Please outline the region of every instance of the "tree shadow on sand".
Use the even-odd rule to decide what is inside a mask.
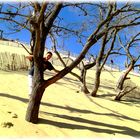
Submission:
[[[117,119],[124,119],[132,121],[137,121],[139,124],[140,120],[135,119],[124,115],[122,114],[118,114],[115,112],[109,113],[105,113],[95,112],[91,110],[85,109],[81,109],[75,108],[68,106],[69,105],[64,106],[48,103],[46,103],[42,102],[41,104],[48,107],[52,107],[55,108],[60,109],[59,112],[63,109],[70,111],[70,116],[66,115],[55,114],[53,113],[49,113],[41,111],[39,112],[44,114],[54,116],[52,117],[57,117],[69,120],[75,121],[75,123],[73,124],[71,124],[63,122],[58,122],[54,121],[55,119],[52,120],[42,119],[39,120],[39,123],[44,124],[52,125],[60,128],[75,129],[88,129],[88,130],[100,133],[104,133],[113,134],[118,133],[131,136],[136,137],[140,136],[140,132],[139,132],[135,130],[125,126],[121,126],[110,124],[99,122],[94,121],[92,120],[88,120],[83,118],[77,117],[73,117],[73,112],[79,113],[79,116],[86,113],[89,114],[104,115],[104,116],[108,115],[110,117],[114,117]],[[0,93],[0,97],[4,97],[12,99],[22,101],[20,102],[28,103],[28,99],[12,95],[4,93]],[[87,126],[85,124],[95,125],[99,126],[106,127],[108,128],[102,129],[104,128],[99,128]],[[76,124],[78,121],[80,124]],[[84,125],[80,125],[82,122]],[[111,111],[110,108],[109,110]],[[114,130],[115,129],[117,130]]]
[[[0,97],[5,97],[17,100],[21,101],[25,103],[28,103],[29,100],[28,99],[17,96],[12,95],[10,94],[4,93],[0,93]]]
[[[92,131],[98,133],[104,133],[111,134],[115,135],[116,133],[130,136],[135,137],[139,137],[140,135],[140,131],[137,131],[128,127],[124,126],[121,126],[110,124],[100,122],[89,120],[83,118],[70,116],[66,115],[62,115],[51,113],[46,113],[46,115],[51,115],[51,116],[60,118],[65,119],[72,121],[75,121],[77,123],[77,122],[81,124],[82,123],[84,124],[82,125],[77,124],[73,123],[68,123],[55,121],[54,122],[55,118],[52,120],[44,119],[40,119],[39,122],[40,124],[44,124],[51,125],[61,128],[73,129],[77,130],[76,129],[84,130],[82,129]],[[93,126],[89,127],[91,126],[86,126],[86,124],[94,125],[94,128]],[[103,129],[104,128],[97,128],[98,127],[100,126],[103,127],[107,127]],[[97,124],[97,127],[96,126]]]
[[[42,105],[55,108],[60,109],[66,110],[71,112],[69,113],[74,113],[89,114],[102,115],[111,117],[115,117],[115,119],[123,120],[124,119],[132,121],[137,121],[139,124],[140,120],[126,116],[120,113],[116,112],[115,111],[101,105],[97,103],[92,100],[93,103],[101,107],[102,108],[103,108],[110,111],[112,113],[105,113],[95,112],[89,109],[90,110],[86,109],[81,109],[72,107],[67,105],[63,106],[50,103],[41,102],[41,106]],[[21,101],[25,103],[28,103],[29,99],[24,98],[12,95],[5,93],[0,93],[0,97],[12,98],[10,99],[12,99]]]

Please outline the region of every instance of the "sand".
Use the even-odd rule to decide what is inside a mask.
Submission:
[[[39,124],[33,124],[25,121],[25,117],[26,111],[28,104],[28,89],[27,72],[12,72],[0,71],[0,108],[0,136],[6,138],[10,137],[23,138],[64,138],[62,137],[71,138],[101,138],[108,139],[124,138],[131,139],[140,137],[140,113],[139,109],[140,105],[136,100],[135,102],[125,101],[117,102],[113,100],[115,96],[115,94],[111,88],[107,87],[101,87],[98,93],[98,97],[94,98],[79,91],[79,81],[73,77],[69,74],[65,77],[56,83],[47,88],[44,94],[40,108],[39,119]],[[115,79],[110,73],[104,72],[108,78],[108,82],[103,75],[102,85],[106,85],[103,83],[109,83],[112,76],[112,87],[115,83]],[[52,72],[48,72],[48,76],[46,76],[46,79],[55,74]],[[90,76],[90,82],[89,87],[91,86],[92,78]],[[91,76],[93,70],[88,73]],[[112,74],[118,76],[119,73],[115,74]],[[138,76],[134,78],[138,80]]]
[[[36,139],[40,138],[57,139],[83,139],[110,139],[108,140],[117,139],[136,139],[140,138],[140,105],[139,100],[124,100],[120,102],[114,101],[115,95],[114,88],[117,81],[121,73],[119,72],[111,72],[103,71],[101,75],[101,85],[98,91],[98,96],[94,98],[81,92],[79,88],[80,82],[74,77],[69,74],[46,89],[44,94],[42,100],[39,113],[39,120],[38,124],[33,124],[25,121],[25,117],[26,111],[28,104],[28,86],[27,71],[4,71],[0,70],[0,138],[5,139],[17,138]],[[95,70],[89,70],[87,74],[87,79],[88,87],[91,91],[93,87]],[[140,81],[140,77],[136,76],[130,75],[132,81],[139,85]],[[12,51],[20,54],[21,50],[25,55],[27,55],[23,49],[19,48],[13,48]],[[0,52],[8,50],[9,52],[11,47],[5,46],[0,46]],[[47,71],[46,79],[54,75],[55,73]],[[78,69],[74,69],[75,72],[79,73]],[[59,66],[57,66],[57,69],[63,69]]]

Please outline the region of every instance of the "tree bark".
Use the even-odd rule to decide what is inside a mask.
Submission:
[[[95,82],[93,90],[91,94],[91,96],[96,97],[97,92],[100,85],[100,79],[101,71],[97,66],[96,71],[95,78]]]
[[[121,76],[118,81],[116,86],[116,90],[122,90],[123,88],[124,82],[127,78],[127,76],[131,70],[132,70],[134,65],[132,63],[128,68]]]
[[[86,85],[86,76],[87,70],[95,66],[96,64],[95,60],[94,62],[84,65],[83,63],[83,66],[81,70],[81,80],[82,84],[81,87],[81,91],[85,93],[86,94],[90,93]]]
[[[38,117],[39,111],[41,100],[42,97],[45,90],[46,89],[42,88],[41,83],[37,85],[33,88],[33,93],[29,100],[29,104],[27,110],[25,120],[29,122],[36,123],[38,122]]]
[[[124,90],[126,89],[119,91],[114,100],[120,101],[122,97],[136,88],[137,87],[133,87],[133,88],[127,91]]]
[[[81,80],[82,84],[81,87],[81,91],[85,93],[86,94],[90,93],[86,85],[86,76],[87,70],[83,67],[81,71]]]
[[[46,38],[50,30],[53,23],[60,11],[62,7],[62,4],[56,4],[53,9],[51,14],[48,18],[46,23],[44,14],[46,9],[46,4],[48,3],[44,3],[42,6],[41,11],[37,11],[40,13],[39,17],[33,19],[32,22],[33,27],[35,32],[35,39],[33,40],[34,46],[33,52],[34,60],[34,70],[33,83],[32,94],[30,98],[26,114],[25,119],[26,121],[34,123],[36,123],[38,122],[39,106],[40,108],[41,99],[46,88],[48,84],[47,82],[45,87],[44,88],[44,83],[43,66],[43,57],[45,46]]]

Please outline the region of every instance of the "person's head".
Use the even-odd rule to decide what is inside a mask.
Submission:
[[[52,52],[47,52],[45,56],[45,59],[48,60],[52,57]]]

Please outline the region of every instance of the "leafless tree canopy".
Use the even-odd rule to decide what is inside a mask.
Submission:
[[[36,2],[23,3],[7,4],[1,4],[0,11],[0,19],[6,21],[6,23],[10,24],[10,28],[15,31],[20,31],[23,29],[27,29],[31,34],[31,42],[32,52],[34,56],[34,65],[35,69],[34,76],[34,81],[32,95],[29,102],[26,115],[26,120],[33,123],[37,123],[38,119],[38,115],[40,103],[45,89],[46,88],[60,79],[70,72],[85,58],[90,49],[94,50],[97,43],[101,44],[100,51],[98,56],[96,60],[97,75],[97,80],[99,80],[100,73],[103,66],[102,64],[105,64],[108,57],[115,49],[116,34],[124,30],[129,27],[137,27],[140,23],[140,12],[139,8],[135,4],[129,3],[119,3],[115,2],[101,3],[54,3],[40,2],[36,1]],[[65,67],[59,73],[47,80],[44,80],[43,72],[42,60],[44,52],[46,41],[51,35],[55,36],[59,44],[60,39],[66,41],[62,39],[68,37],[76,38],[82,49],[76,59],[69,65]],[[62,12],[65,12],[70,9],[75,17],[74,21],[72,22],[66,20],[66,16],[63,16]],[[97,86],[98,87],[99,83],[98,81]],[[95,93],[93,89],[93,95]]]

